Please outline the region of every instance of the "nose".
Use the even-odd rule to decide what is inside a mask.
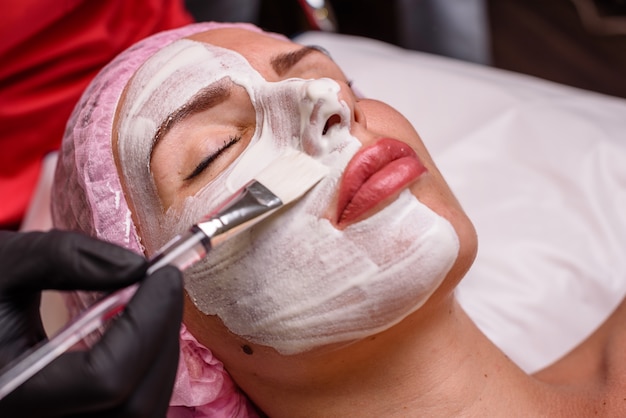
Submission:
[[[349,132],[350,126],[356,115],[354,110],[355,104],[352,100],[347,100],[347,94],[342,90],[348,87],[330,79],[319,79],[307,82],[304,100],[308,105],[304,110],[301,140],[304,151],[312,156],[321,156],[339,148],[346,137],[341,132]]]

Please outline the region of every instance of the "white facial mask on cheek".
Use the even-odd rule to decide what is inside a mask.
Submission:
[[[171,100],[163,93],[166,106],[146,100],[145,110],[134,112],[149,121],[144,124],[158,126],[164,116],[183,105],[196,91],[226,76],[246,89],[257,114],[257,130],[247,150],[224,172],[194,196],[163,216],[142,217],[143,224],[150,223],[151,235],[142,234],[146,241],[163,243],[173,234],[184,230],[213,209],[258,172],[286,147],[302,148],[330,168],[330,174],[303,198],[245,233],[212,250],[206,259],[185,273],[185,287],[197,307],[206,314],[217,315],[231,331],[255,343],[271,346],[283,354],[294,354],[327,344],[344,342],[366,337],[390,327],[420,307],[437,288],[456,259],[459,246],[455,231],[447,221],[419,202],[406,190],[386,208],[370,218],[339,231],[323,218],[345,166],[361,145],[350,133],[350,110],[338,97],[339,85],[331,80],[288,80],[269,84],[239,54],[211,46],[186,41],[172,47],[171,55],[182,55],[195,63],[200,55],[199,44],[210,62],[193,64],[193,75],[186,75],[189,63],[169,72],[170,77],[156,77],[163,87],[154,87],[158,94],[176,76],[194,80],[187,94],[174,94]],[[126,164],[135,165],[146,184],[153,184],[145,163],[148,148],[143,145],[143,150],[126,153]],[[341,122],[323,134],[324,125],[331,115],[340,115]],[[134,206],[150,201],[139,193]],[[167,56],[162,64],[155,63],[153,72],[160,73],[159,66],[170,62]],[[141,84],[156,85],[147,74]],[[143,160],[142,165],[128,160]],[[187,49],[196,49],[192,55]]]

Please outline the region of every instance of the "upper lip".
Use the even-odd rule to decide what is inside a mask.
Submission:
[[[349,223],[357,220],[384,201],[395,196],[410,183],[419,177],[426,169],[413,149],[405,143],[394,139],[383,138],[370,145],[363,148],[356,153],[347,165],[340,183],[336,215],[336,222],[340,225]]]

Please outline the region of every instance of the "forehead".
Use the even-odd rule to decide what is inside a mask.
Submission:
[[[302,46],[282,38],[265,33],[257,32],[236,28],[225,28],[223,29],[216,29],[198,33],[188,37],[190,39],[229,49],[237,52],[246,58],[247,61],[269,81],[275,81],[275,73],[271,66],[271,61],[274,56],[300,49]]]

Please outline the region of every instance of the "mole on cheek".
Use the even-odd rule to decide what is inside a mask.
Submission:
[[[253,353],[253,351],[251,347],[247,345],[243,345],[242,348],[243,352],[248,355],[252,355]]]

